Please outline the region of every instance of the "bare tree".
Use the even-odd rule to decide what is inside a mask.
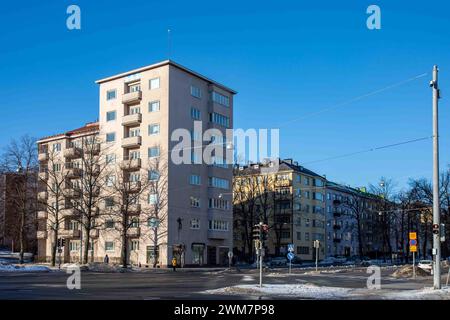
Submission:
[[[348,215],[356,222],[356,230],[358,241],[358,252],[360,257],[363,257],[365,255],[364,248],[365,238],[364,240],[363,228],[364,216],[367,212],[365,204],[365,200],[359,191],[355,190],[355,192],[349,195],[343,203],[336,203],[336,205],[341,205],[345,208],[347,208],[346,213]]]
[[[16,178],[19,179],[13,185],[15,195],[12,200],[17,208],[19,213],[18,222],[18,227],[17,231],[19,242],[19,263],[23,263],[24,259],[25,242],[26,238],[26,232],[29,224],[35,224],[37,201],[36,195],[37,185],[37,179],[36,179],[38,164],[37,160],[36,139],[26,135],[17,140],[13,139],[5,149],[3,155],[2,171],[17,174]]]

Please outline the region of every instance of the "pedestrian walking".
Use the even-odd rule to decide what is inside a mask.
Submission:
[[[172,260],[172,265],[173,271],[176,271],[177,261],[177,260],[174,256]]]
[[[109,256],[106,254],[104,258],[104,263],[108,264],[109,262]]]

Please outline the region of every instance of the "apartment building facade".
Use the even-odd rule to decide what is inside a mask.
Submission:
[[[326,210],[327,214],[326,233],[327,242],[326,251],[326,255],[330,257],[343,256],[348,258],[354,256],[360,256],[359,245],[361,240],[361,250],[363,256],[377,257],[377,252],[381,250],[381,238],[378,232],[380,216],[378,209],[382,199],[362,189],[358,189],[328,181],[326,182]]]
[[[174,256],[180,265],[214,265],[227,263],[227,255],[232,247],[232,215],[231,198],[232,168],[220,162],[208,165],[203,162],[202,152],[213,143],[223,140],[226,129],[233,129],[233,96],[237,92],[172,61],[158,63],[98,80],[100,101],[99,110],[99,120],[95,134],[99,140],[107,174],[104,178],[109,182],[118,180],[119,176],[136,185],[141,192],[132,203],[134,210],[130,229],[129,262],[133,264],[152,265],[156,258],[158,267],[169,266]],[[94,260],[102,260],[107,254],[111,261],[118,261],[122,251],[120,236],[114,227],[118,222],[112,217],[117,209],[113,204],[122,200],[113,195],[111,184],[107,182],[101,189],[99,197],[103,200],[98,209],[97,230],[91,251]],[[172,140],[172,134],[181,128],[190,134],[188,140],[199,143],[200,147],[178,148],[180,134]],[[152,180],[156,176],[165,180],[163,190],[157,196],[151,188],[142,192],[147,180]],[[39,149],[46,144],[50,147],[65,135],[39,140]],[[173,161],[174,152],[190,160],[180,164]],[[158,216],[152,216],[153,209],[164,197],[164,205],[160,207]],[[215,134],[203,137],[203,131],[215,128]],[[78,246],[74,243],[72,252],[78,252]],[[61,145],[62,155],[64,151],[64,141]],[[157,229],[158,237],[152,237]],[[155,161],[159,169],[154,168]]]
[[[242,229],[249,226],[242,218],[242,210],[251,210],[246,216],[254,216],[255,223],[262,218],[269,225],[269,235],[266,244],[266,255],[271,256],[286,256],[288,244],[294,244],[296,257],[304,261],[310,261],[315,260],[316,252],[314,245],[315,240],[320,240],[319,260],[324,258],[326,245],[325,230],[325,178],[299,165],[291,159],[278,160],[277,171],[266,171],[268,164],[261,163],[238,168],[235,177],[236,181],[244,180],[251,176],[256,177],[255,183],[242,191],[238,182],[234,184],[241,190],[235,189],[235,252],[243,258],[249,251],[242,236],[246,231]],[[251,205],[242,206],[239,199],[246,199]],[[265,194],[264,199],[269,195],[269,205],[266,200],[261,200],[261,194]],[[243,197],[237,193],[248,192],[247,196]],[[262,211],[266,211],[266,218],[262,217]],[[249,199],[256,198],[254,202]]]

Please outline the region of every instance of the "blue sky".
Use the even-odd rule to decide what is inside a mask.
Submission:
[[[409,177],[432,176],[431,139],[402,146],[326,161],[315,161],[361,150],[431,135],[431,92],[428,86],[433,63],[439,65],[442,97],[440,104],[441,167],[450,163],[450,135],[448,94],[450,90],[450,34],[448,1],[319,1],[227,1],[225,5],[216,1],[60,1],[26,1],[19,6],[12,2],[0,5],[0,85],[1,107],[0,148],[13,137],[28,134],[39,137],[71,129],[98,118],[98,90],[94,80],[167,58],[167,28],[172,30],[172,59],[237,90],[235,101],[235,128],[280,128],[280,154],[292,158],[333,180],[359,186],[377,181],[380,176],[392,177],[402,188]],[[66,27],[66,8],[71,4],[80,5],[82,17],[82,30],[69,31]],[[367,30],[366,25],[366,9],[372,3],[381,7],[382,30]],[[316,115],[310,114],[397,83],[402,84]],[[428,75],[412,81],[403,81],[424,73]]]

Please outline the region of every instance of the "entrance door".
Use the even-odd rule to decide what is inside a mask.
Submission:
[[[215,265],[217,264],[216,255],[217,251],[216,247],[210,246],[208,246],[207,249],[207,264],[210,265]]]

